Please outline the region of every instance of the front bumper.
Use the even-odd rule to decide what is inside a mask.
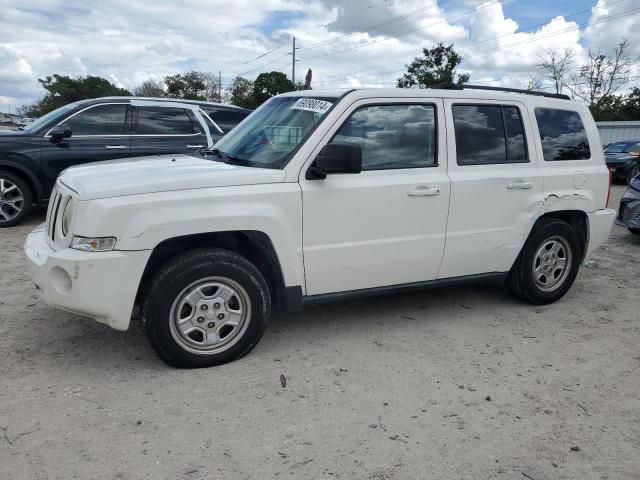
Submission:
[[[152,251],[131,251],[85,252],[68,248],[57,251],[53,250],[47,242],[44,224],[35,229],[26,239],[24,250],[28,259],[32,278],[38,293],[48,305],[80,315],[90,317],[117,330],[126,330],[129,325],[141,277]]]
[[[589,239],[585,259],[590,258],[590,255],[608,239],[615,219],[617,214],[616,210],[607,208],[605,209],[597,210],[587,214],[589,223]]]
[[[630,188],[623,194],[620,203],[619,212],[616,220],[616,224],[627,228],[640,229],[640,192]]]

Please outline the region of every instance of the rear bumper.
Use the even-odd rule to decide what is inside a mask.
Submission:
[[[588,214],[589,228],[589,239],[585,259],[589,258],[591,254],[607,240],[609,236],[615,219],[617,214],[616,210],[607,208],[605,209],[597,210]]]
[[[92,253],[69,249],[55,251],[47,244],[45,228],[42,224],[28,236],[23,249],[29,261],[30,271],[36,290],[42,299],[51,306],[83,316],[87,316],[118,330],[124,330],[128,328],[141,277],[151,252],[147,251],[117,251]]]

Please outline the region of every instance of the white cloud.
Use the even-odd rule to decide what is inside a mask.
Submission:
[[[438,6],[419,0],[368,0],[364,2],[346,2],[342,0],[184,0],[177,3],[152,0],[88,0],[82,3],[59,0],[30,0],[27,6],[11,0],[0,0],[0,96],[14,104],[36,100],[45,93],[36,80],[55,73],[74,76],[91,74],[103,76],[131,90],[146,79],[162,80],[163,76],[193,69],[215,72],[221,69],[226,81],[240,72],[252,77],[261,71],[281,68],[289,74],[291,58],[288,54],[292,34],[298,38],[297,78],[302,79],[308,67],[314,70],[314,87],[391,86],[404,68],[422,49],[438,42],[453,43],[464,58],[461,70],[471,72],[473,81],[521,87],[535,70],[539,54],[546,48],[571,48],[581,58],[588,47],[610,49],[626,35],[636,55],[640,55],[640,15],[623,16],[614,21],[599,22],[613,15],[640,7],[635,0],[599,0],[591,18],[593,26],[581,31],[575,22],[562,17],[553,18],[533,31],[523,31],[516,20],[506,17],[501,4],[493,0],[440,1]],[[254,62],[246,62],[277,47],[277,51]],[[365,32],[366,28],[384,22],[388,23]]]

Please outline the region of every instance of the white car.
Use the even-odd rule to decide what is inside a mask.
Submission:
[[[503,276],[510,291],[527,302],[541,305],[559,300],[570,288],[584,259],[607,239],[616,213],[607,207],[610,183],[596,126],[587,108],[562,96],[483,90],[468,87],[444,89],[371,89],[292,92],[272,98],[217,143],[207,158],[179,154],[69,168],[58,178],[45,223],[28,236],[25,247],[36,288],[49,305],[95,319],[121,331],[128,329],[132,316],[140,315],[150,343],[165,363],[179,367],[200,367],[220,364],[242,357],[256,345],[266,328],[272,309],[299,311],[306,305],[354,296],[371,295]]]

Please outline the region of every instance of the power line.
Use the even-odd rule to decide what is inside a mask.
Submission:
[[[265,53],[243,63],[241,64],[244,65],[245,65],[259,59],[264,57],[282,48],[283,48],[283,46],[279,46]]]
[[[370,45],[379,43],[400,37],[421,30],[459,18],[475,12],[482,9],[501,3],[502,0],[496,0],[492,2],[484,4],[478,7],[448,18],[445,18],[436,22],[414,29],[403,32],[397,35],[386,37],[380,40],[376,40],[335,52],[330,52],[312,57],[304,59],[306,61],[342,53],[365,47]]]
[[[547,34],[534,39],[529,39],[525,41],[518,42],[478,52],[473,52],[463,57],[465,59],[479,55],[490,53],[512,47],[534,42],[585,27],[587,27],[614,20],[621,16],[632,15],[640,11],[640,8],[636,8],[613,15],[609,15],[599,20],[592,22],[587,22],[565,29]],[[396,62],[388,64],[369,67],[350,73],[352,74],[370,70],[377,70],[386,68],[393,65],[403,64],[407,62]],[[469,45],[472,46],[477,45],[493,39],[500,38],[506,36],[525,32],[514,32],[514,33],[491,38]],[[325,77],[325,78],[340,77],[348,77],[350,74],[338,74]],[[584,12],[582,11],[565,17],[574,16]],[[618,0],[606,6],[624,1]],[[330,83],[325,80],[318,83]],[[527,27],[531,29],[536,27]]]
[[[452,1],[453,0],[444,0],[440,2],[435,2],[419,9],[391,18],[385,21],[368,27],[349,34],[344,35],[324,41],[313,43],[308,46],[300,48],[300,50],[308,50],[318,48],[335,42],[371,31],[411,16]]]

